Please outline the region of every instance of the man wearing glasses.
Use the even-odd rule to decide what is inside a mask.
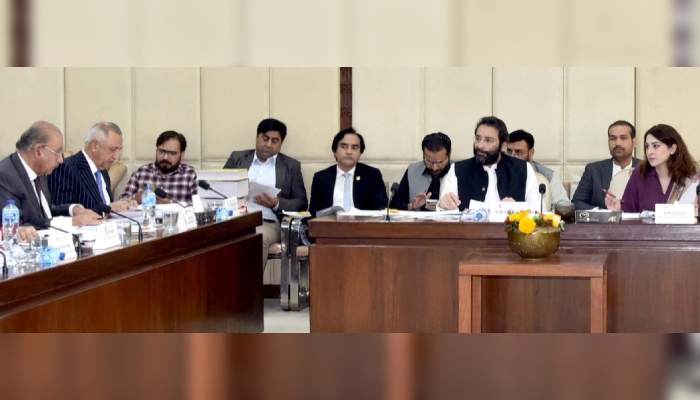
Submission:
[[[115,202],[111,188],[111,181],[107,171],[119,157],[123,142],[121,129],[115,124],[110,122],[101,122],[92,126],[85,139],[85,146],[83,150],[67,158],[49,177],[49,188],[51,192],[53,204],[80,204],[84,207],[95,211],[100,204],[108,204],[115,211],[119,212],[128,210],[129,206],[137,204],[132,200]]]
[[[538,182],[534,170],[530,164],[519,159],[509,156],[502,152],[504,146],[508,140],[508,132],[505,123],[497,117],[483,117],[476,125],[473,151],[475,157],[462,161],[456,162],[445,177],[445,182],[438,206],[438,210],[467,209],[471,200],[492,203],[512,201],[529,203],[530,209],[535,210],[540,208],[541,196],[538,189]]]
[[[391,208],[405,210],[436,211],[436,200],[438,199],[442,180],[450,170],[451,162],[451,140],[445,133],[437,132],[425,136],[421,145],[423,152],[423,160],[409,165],[391,202]],[[434,199],[435,202],[427,202]]]
[[[53,203],[46,176],[63,162],[63,136],[60,130],[53,124],[44,121],[40,121],[35,123],[21,135],[16,144],[16,152],[11,154],[0,162],[0,207],[4,207],[8,200],[13,200],[20,211],[20,229],[18,233],[19,239],[23,241],[38,236],[35,228],[44,229],[50,224],[50,220],[54,215],[73,216],[73,226],[80,226],[99,223],[99,215],[76,204],[66,203]]]
[[[176,201],[185,204],[192,204],[192,195],[197,194],[197,176],[195,168],[181,162],[187,147],[187,142],[184,135],[175,131],[167,131],[160,134],[156,141],[156,151],[155,162],[141,166],[134,171],[130,178],[120,199],[124,201],[134,198],[139,204],[144,190],[144,184],[151,184],[153,190],[159,188],[167,192],[170,197]],[[156,197],[157,204],[167,204],[172,200]]]

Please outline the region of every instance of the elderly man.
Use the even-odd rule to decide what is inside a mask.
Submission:
[[[456,162],[447,174],[438,207],[439,210],[451,210],[456,209],[463,210],[468,208],[471,200],[489,203],[497,203],[503,201],[527,202],[532,210],[540,209],[541,194],[539,194],[537,177],[533,168],[529,163],[504,154],[502,150],[508,139],[508,132],[505,123],[497,117],[491,116],[482,118],[476,125],[473,152],[475,157],[465,160]]]
[[[4,206],[8,200],[14,200],[20,211],[20,229],[18,233],[20,240],[26,240],[38,236],[35,228],[44,229],[50,225],[50,219],[56,215],[71,215],[73,219],[73,225],[80,226],[99,223],[100,216],[93,212],[85,209],[81,205],[66,203],[53,203],[46,176],[63,162],[63,135],[57,127],[49,122],[40,121],[35,123],[24,132],[16,143],[16,152],[11,154],[0,162],[0,205]]]
[[[507,154],[530,163],[536,172],[542,174],[549,182],[551,193],[551,202],[553,207],[556,204],[571,204],[561,181],[555,171],[533,160],[535,152],[535,140],[532,134],[523,130],[517,130],[509,134],[507,149]]]
[[[149,183],[165,191],[174,200],[181,203],[191,204],[193,194],[197,194],[197,174],[195,168],[181,162],[184,157],[187,146],[187,140],[183,134],[173,131],[167,131],[160,134],[156,141],[156,149],[155,162],[141,166],[133,172],[119,200],[135,199],[140,204],[144,184]],[[171,203],[171,199],[155,198],[159,204]]]
[[[607,207],[605,203],[605,191],[609,189],[613,176],[624,170],[631,170],[639,165],[640,160],[632,156],[636,143],[636,131],[634,126],[627,121],[619,120],[610,125],[607,132],[609,149],[612,158],[587,164],[578,186],[572,198],[576,210],[584,210],[596,207],[603,209]]]
[[[111,181],[107,172],[108,168],[119,158],[119,154],[122,148],[122,132],[116,124],[109,122],[101,122],[94,125],[89,131],[85,139],[85,146],[83,150],[68,158],[49,176],[49,188],[52,194],[54,204],[78,203],[89,209],[96,210],[100,204],[108,204],[115,211],[119,212],[127,210],[131,205],[137,205],[135,200],[125,200],[113,202],[113,195],[111,189]]]
[[[449,137],[440,131],[425,136],[422,142],[423,160],[409,165],[400,183],[397,191],[392,199],[390,207],[402,210],[436,211],[436,204],[427,204],[427,200],[439,198],[441,184],[445,175],[449,172],[451,164],[451,141]]]

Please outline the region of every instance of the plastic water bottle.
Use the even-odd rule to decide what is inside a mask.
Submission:
[[[216,209],[216,222],[222,222],[227,220],[228,218],[228,211],[226,207],[222,205]]]
[[[41,249],[39,255],[39,261],[42,266],[47,266],[51,265],[51,254],[49,246],[48,247],[49,236],[45,235],[41,241]]]
[[[19,209],[17,208],[13,199],[8,200],[6,205],[3,209],[2,213],[3,231],[3,241],[7,242],[11,240],[16,234],[18,229],[19,223]]]
[[[143,228],[151,227],[155,227],[156,224],[155,219],[155,215],[156,197],[150,185],[146,185],[146,189],[144,193],[142,199],[143,213]]]

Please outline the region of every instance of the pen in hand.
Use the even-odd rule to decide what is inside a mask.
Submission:
[[[604,189],[602,189],[605,194],[610,196],[614,199],[617,199],[617,197],[612,193],[608,190]],[[620,203],[622,203],[625,201],[621,200],[620,199]]]

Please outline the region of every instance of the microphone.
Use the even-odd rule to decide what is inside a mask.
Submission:
[[[105,204],[100,204],[96,207],[100,213],[108,213],[115,214],[124,218],[130,220],[134,222],[138,225],[138,241],[141,242],[143,241],[143,235],[141,223],[140,224],[137,220],[117,212],[112,210],[110,206]]]
[[[390,210],[389,205],[399,187],[398,183],[394,182],[391,187],[391,192],[389,198],[388,197],[387,208],[386,221],[390,223],[390,214],[389,216]]]
[[[546,191],[546,185],[544,184],[540,184],[539,187],[539,192],[541,195],[541,214],[543,211],[543,209],[544,195]]]
[[[1,275],[1,279],[3,280],[8,278],[9,272],[7,265],[6,257],[4,253],[5,252],[0,251],[0,255],[2,255],[3,261],[2,271]]]
[[[168,193],[163,190],[159,188],[154,190],[155,195],[162,198],[166,198],[177,204],[183,208],[187,208],[186,206],[175,200],[171,197],[168,194]]]
[[[82,247],[80,241],[80,237],[76,234],[54,226],[50,225],[50,220],[46,220],[41,218],[32,218],[30,221],[31,224],[35,226],[40,227],[44,229],[53,229],[65,233],[70,234],[73,238],[74,247],[77,255],[79,258],[82,254]]]
[[[222,199],[226,199],[228,197],[226,196],[225,196],[211,187],[211,186],[207,181],[203,180],[199,180],[198,182],[198,186],[203,189],[209,191],[211,191],[219,195]]]

